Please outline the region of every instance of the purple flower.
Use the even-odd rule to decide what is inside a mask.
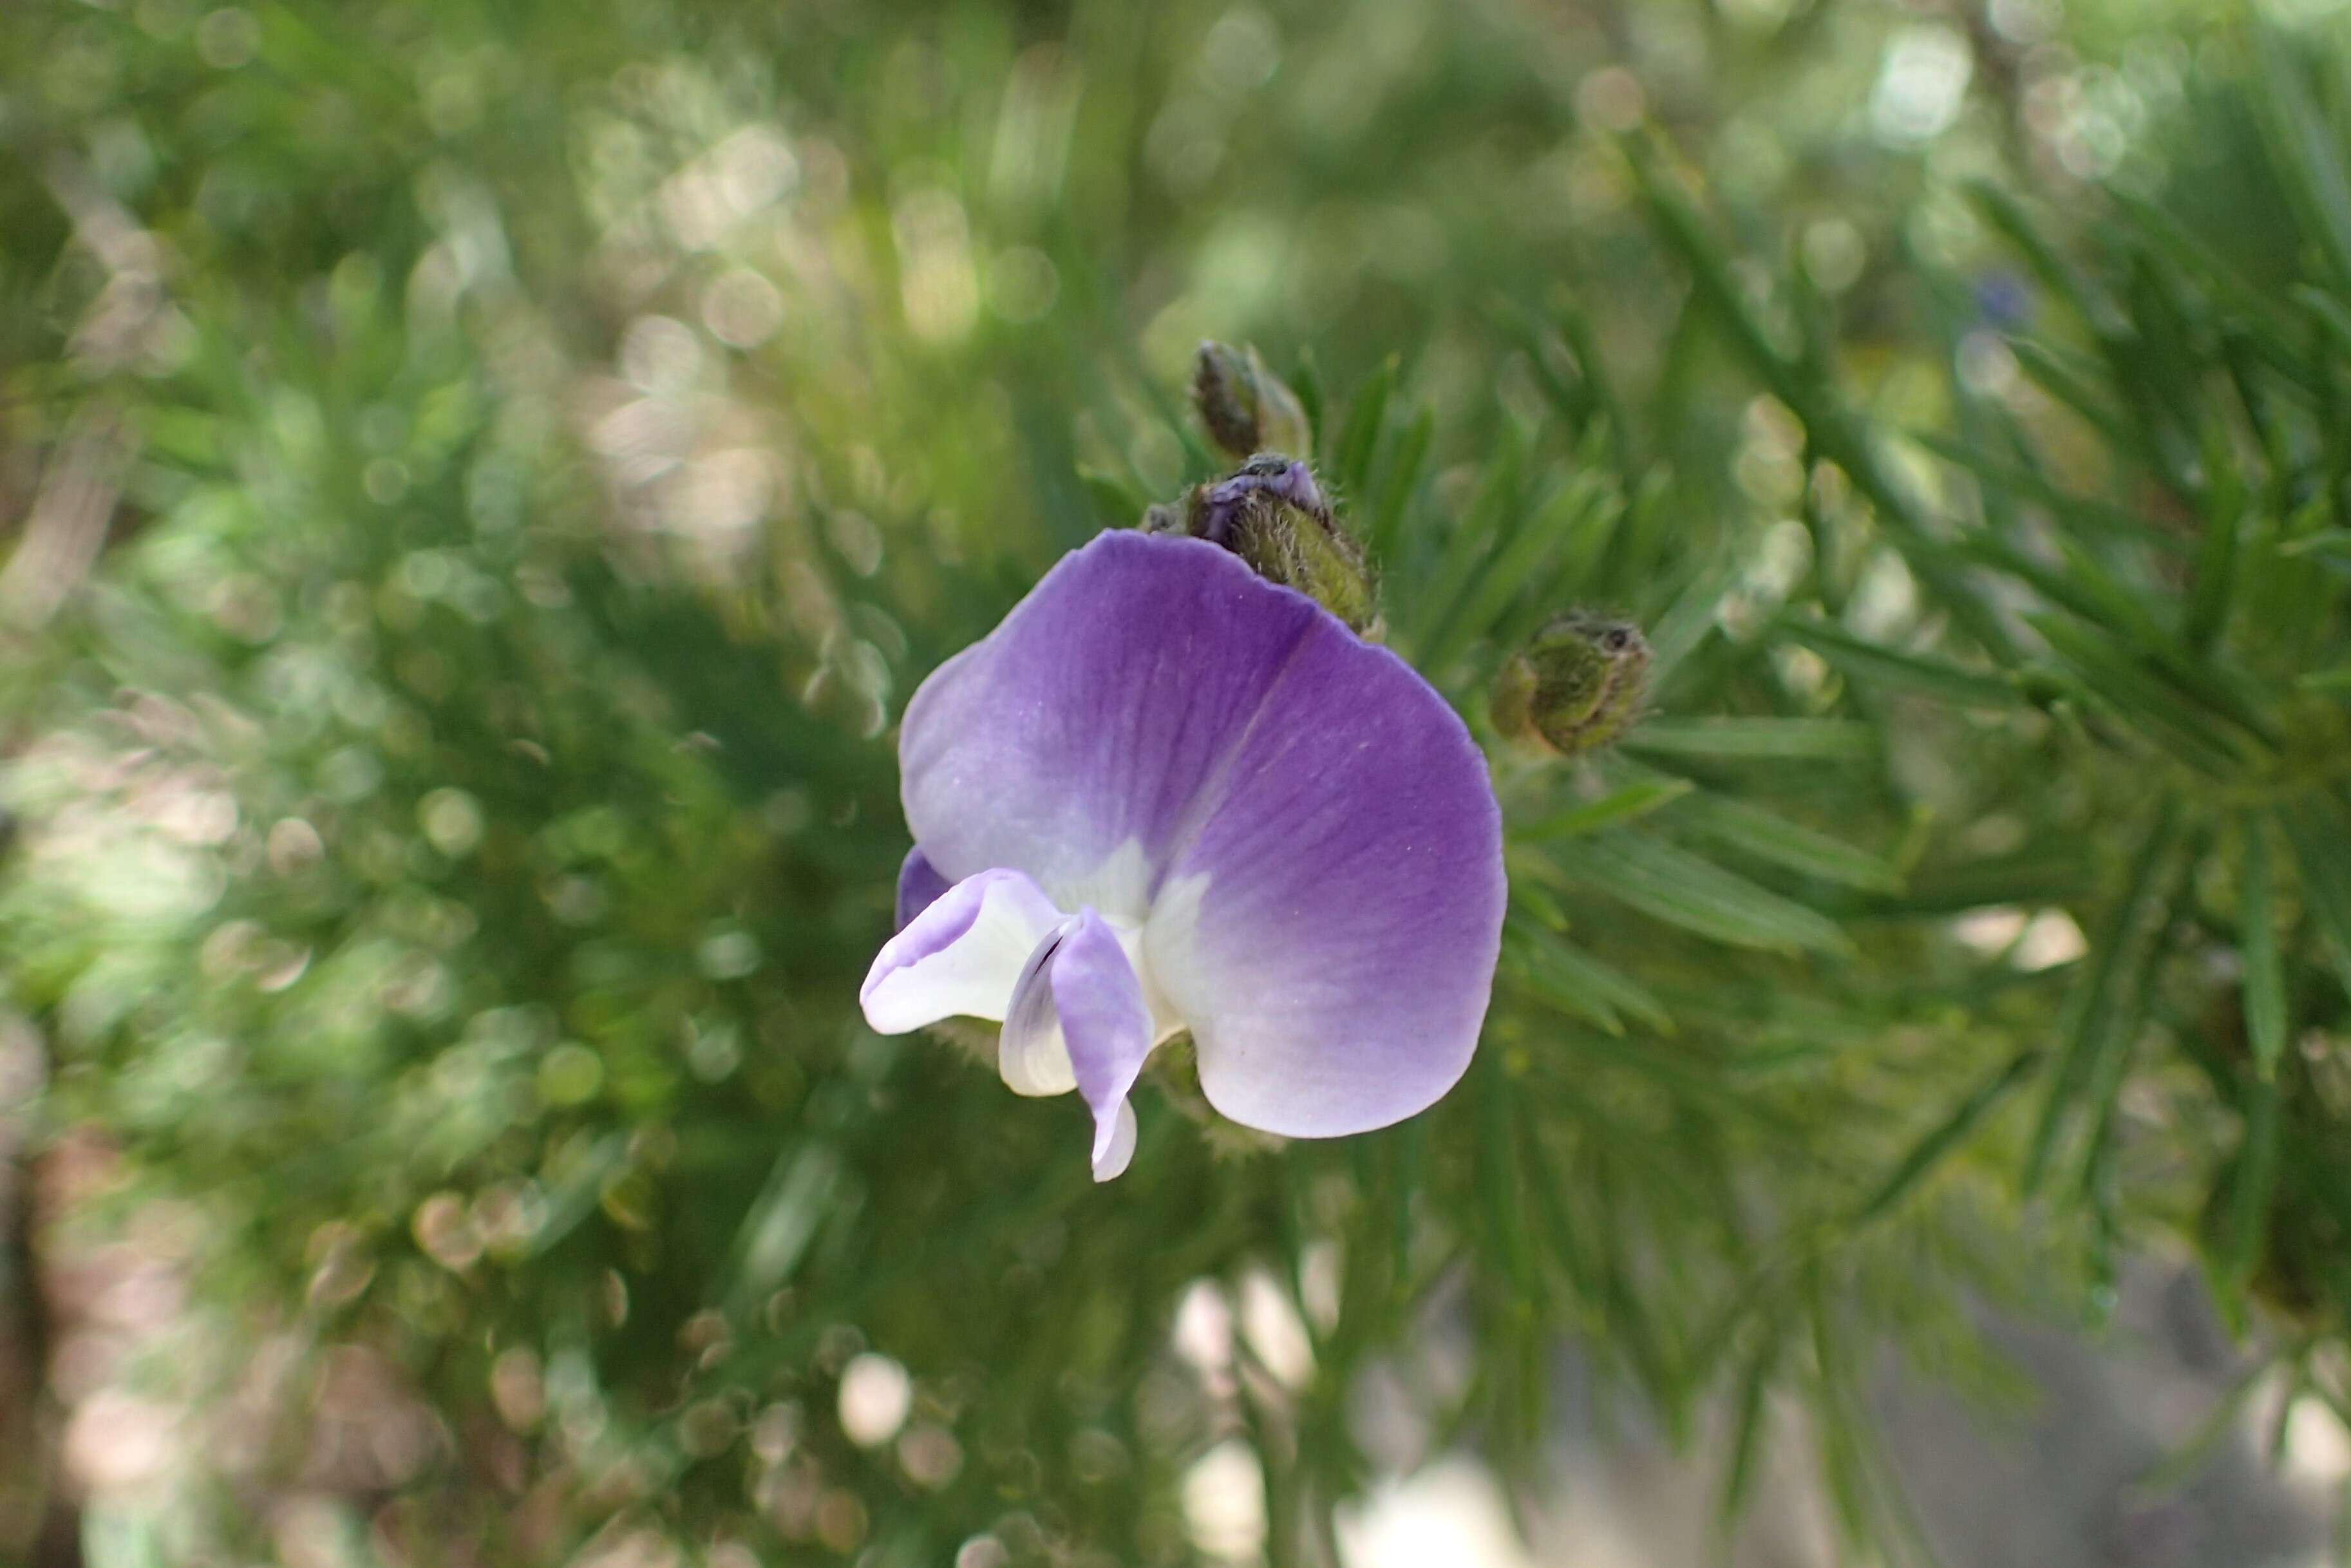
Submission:
[[[916,844],[900,878],[900,933],[882,948],[861,994],[867,1019],[879,1032],[904,1032],[958,1015],[1002,1021],[998,1067],[1016,1093],[1081,1092],[1094,1114],[1093,1174],[1106,1180],[1126,1168],[1135,1135],[1127,1097],[1151,1049],[1183,1030],[1194,1037],[1201,1089],[1219,1113],[1254,1129],[1308,1138],[1367,1131],[1409,1117],[1438,1099],[1466,1071],[1488,1003],[1505,906],[1499,820],[1482,756],[1446,702],[1395,654],[1364,643],[1303,595],[1262,580],[1228,551],[1196,538],[1112,532],[1063,559],[990,636],[946,663],[913,696],[901,730],[902,796]]]
[[[1997,330],[2015,331],[2027,325],[2032,313],[2033,301],[2032,288],[2026,277],[2011,269],[1991,269],[1980,275],[1975,281],[1974,293],[1978,311],[1984,322]]]

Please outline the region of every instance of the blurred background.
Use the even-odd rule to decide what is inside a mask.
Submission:
[[[0,1562],[37,1565],[1056,1568],[2301,1564],[2340,1561],[2351,1392],[2351,19],[2337,0],[16,0],[0,21]],[[925,672],[989,627],[1061,550],[1216,472],[1184,390],[1201,338],[1256,343],[1314,415],[1318,463],[1385,570],[1390,639],[1480,727],[1493,668],[1547,614],[1582,602],[1639,619],[1656,652],[1652,713],[1618,752],[1571,763],[1494,748],[1514,895],[1494,1012],[1473,1074],[1435,1113],[1369,1138],[1269,1149],[1196,1121],[1179,1084],[1144,1091],[1134,1169],[1094,1188],[1074,1103],[1019,1101],[951,1044],[867,1032],[853,991],[888,925],[901,854],[893,726]]]

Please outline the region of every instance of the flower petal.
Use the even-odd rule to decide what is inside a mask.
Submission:
[[[998,1074],[1015,1093],[1030,1096],[1049,1096],[1065,1093],[1076,1087],[1076,1078],[1053,999],[1050,978],[1050,967],[1066,932],[1059,926],[1041,940],[1022,966],[1007,1010],[998,1043]]]
[[[1254,1128],[1295,1136],[1339,1135],[1383,1126],[1424,1110],[1459,1079],[1475,1050],[1497,962],[1505,902],[1499,815],[1482,755],[1444,700],[1394,654],[1360,642],[1326,616],[1293,653],[1227,768],[1214,805],[1169,865],[1141,950],[1155,987],[1195,1033],[1203,1092],[1222,1114]]]
[[[901,728],[902,790],[907,821],[929,862],[950,879],[997,865],[1025,870],[1065,908],[1089,902],[1113,916],[1140,923],[1165,861],[1197,823],[1199,810],[1289,660],[1309,636],[1349,634],[1307,599],[1263,581],[1229,553],[1199,540],[1113,530],[1063,559],[989,636],[944,664],[912,697]]]
[[[1137,1141],[1137,1124],[1131,1103],[1123,1098],[1117,1105],[1114,1121],[1106,1142],[1098,1134],[1092,1166],[1094,1178],[1098,1183],[1112,1180],[1123,1174],[1131,1163]]]
[[[1091,1157],[1099,1181],[1123,1171],[1132,1150],[1131,1112],[1126,1103],[1153,1042],[1153,1023],[1138,977],[1108,924],[1090,908],[1082,910],[1052,961],[1051,987],[1079,1091],[1095,1115],[1096,1134]],[[1117,1160],[1117,1169],[1107,1170],[1124,1114],[1127,1122],[1128,1149]]]
[[[1113,531],[1063,559],[990,636],[947,662],[914,696],[900,733],[905,815],[929,862],[947,877],[1018,866],[1063,908],[1087,904],[1143,927],[1140,952],[1156,996],[1194,1031],[1207,1098],[1234,1121],[1288,1135],[1334,1135],[1384,1125],[1424,1109],[1459,1078],[1476,1045],[1498,956],[1504,895],[1499,815],[1481,755],[1446,703],[1401,660],[1358,639],[1305,597],[1262,580],[1232,555],[1199,540]]]
[[[1005,1016],[1025,958],[1061,921],[1061,913],[1029,877],[1017,871],[994,867],[962,880],[930,903],[881,949],[862,989],[861,999],[869,1025],[881,1033],[901,1033],[959,1015],[1000,1020]]]
[[[1106,1180],[1123,1171],[1133,1152],[1134,1124],[1127,1099],[1152,1044],[1152,1021],[1139,979],[1108,922],[1088,907],[1043,940],[1024,967],[1000,1038],[999,1069],[1008,1084],[1022,1093],[1057,1093],[1077,1087],[1093,1113],[1096,1129],[1091,1157],[1097,1180]]]
[[[933,867],[918,845],[910,851],[904,861],[897,885],[896,906],[896,930],[904,930],[913,919],[947,890],[950,883]]]

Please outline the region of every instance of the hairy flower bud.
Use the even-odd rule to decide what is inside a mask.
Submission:
[[[1193,387],[1195,406],[1206,428],[1217,445],[1234,458],[1247,458],[1263,452],[1302,457],[1311,455],[1313,435],[1303,408],[1294,392],[1266,368],[1254,348],[1238,350],[1214,341],[1203,341],[1196,352]]]
[[[1650,650],[1637,625],[1577,610],[1554,619],[1507,661],[1494,684],[1490,711],[1497,729],[1572,758],[1589,754],[1617,742],[1643,716]]]
[[[1262,577],[1308,595],[1361,636],[1377,632],[1376,580],[1360,546],[1340,520],[1306,465],[1272,454],[1256,455],[1228,478],[1194,487],[1181,507],[1155,506],[1142,523],[1145,533],[1180,533],[1217,544],[1239,557]]]

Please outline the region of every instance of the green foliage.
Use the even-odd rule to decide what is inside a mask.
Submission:
[[[984,1533],[1013,1562],[1192,1562],[1182,1481],[1204,1451],[1237,1441],[1265,1480],[1269,1563],[1331,1563],[1331,1511],[1375,1473],[1357,1393],[1382,1368],[1434,1444],[1531,1461],[1559,1345],[1715,1465],[1734,1513],[1776,1451],[1803,1446],[1845,1533],[1889,1558],[1920,1552],[1865,1411],[1881,1346],[1989,1387],[1972,1315],[1986,1300],[2101,1311],[2120,1249],[2192,1242],[2231,1320],[2305,1392],[2343,1408],[2351,1228],[2351,80],[2339,26],[2284,34],[2185,9],[2161,37],[2079,6],[2069,42],[2132,89],[2137,121],[2036,128],[1994,38],[1961,119],[1920,139],[1872,126],[1873,75],[1910,23],[1863,5],[1598,6],[1611,25],[1447,5],[231,7],[125,5],[0,13],[0,515],[21,519],[0,572],[9,862],[0,890],[1,1050],[37,1057],[42,1086],[0,1148],[48,1191],[42,1256],[139,1255],[186,1291],[102,1375],[199,1431],[172,1484],[93,1493],[87,1528],[106,1562],[250,1560],[293,1528],[254,1499],[311,1499],[347,1562],[554,1562],[665,1542],[709,1560],[942,1562]],[[1213,1124],[1176,1063],[1156,1066],[1130,1175],[1093,1187],[1073,1104],[1015,1101],[953,1041],[872,1036],[854,1009],[904,850],[889,727],[922,674],[987,628],[1058,552],[1226,468],[1181,408],[1198,339],[1267,344],[1379,580],[1385,633],[1491,743],[1512,891],[1493,1011],[1468,1081],[1427,1116],[1364,1139],[1278,1146]],[[1573,606],[1643,629],[1648,706],[1615,748],[1569,760],[1505,746],[1486,704],[1498,671]],[[1229,1360],[1170,1343],[1180,1308],[1242,1304]],[[866,1430],[853,1408],[899,1366],[913,1378],[903,1427]],[[18,1550],[33,1475],[0,1477],[0,1556]],[[1440,1322],[1468,1334],[1460,1375],[1422,1348]],[[1621,113],[1626,50],[1653,101]]]

